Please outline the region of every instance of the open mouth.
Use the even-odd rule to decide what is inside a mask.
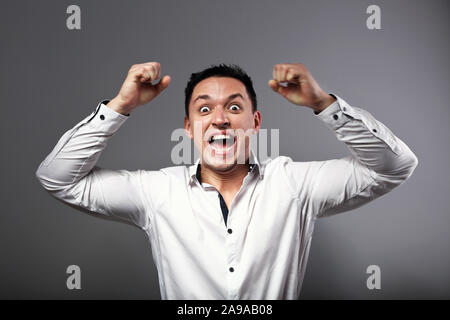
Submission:
[[[236,136],[229,135],[225,135],[219,134],[221,135],[213,135],[209,138],[208,142],[212,149],[216,151],[216,153],[226,153],[228,152],[235,146],[236,142]]]

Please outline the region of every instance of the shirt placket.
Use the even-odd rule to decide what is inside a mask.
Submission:
[[[247,175],[244,179],[241,187],[235,196],[232,203],[228,209],[227,224],[225,225],[224,221],[220,221],[224,224],[225,228],[218,228],[225,232],[225,243],[226,265],[226,277],[227,299],[232,300],[239,300],[239,285],[237,277],[237,272],[239,272],[238,257],[238,238],[234,228],[239,221],[237,218],[232,219],[232,212],[236,206],[236,202],[235,199],[239,198],[241,194],[248,186],[253,177],[253,170]],[[207,193],[213,192],[217,198],[215,208],[219,211],[221,216],[223,216],[223,210],[220,197],[221,196],[218,190],[212,185],[205,183],[199,183],[199,187],[203,188]]]
[[[239,228],[235,228],[239,222],[239,218],[243,217],[234,217],[232,213],[236,209],[237,204],[235,200],[240,197],[242,192],[247,189],[249,184],[252,177],[250,172],[244,179],[241,187],[235,196],[230,206],[228,213],[228,223],[226,229],[226,238],[227,268],[228,266],[227,275],[228,299],[231,300],[238,300],[239,296],[238,291],[239,285],[237,277],[237,273],[240,272],[237,258],[239,245],[237,244],[238,239],[236,231],[241,229]]]

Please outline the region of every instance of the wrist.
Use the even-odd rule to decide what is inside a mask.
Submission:
[[[124,105],[124,104],[116,97],[106,104],[106,106],[110,108],[116,112],[127,116],[129,115],[131,110]]]
[[[312,108],[316,114],[317,114],[324,110],[329,106],[336,100],[332,95],[324,93],[323,95],[313,107],[312,105]]]

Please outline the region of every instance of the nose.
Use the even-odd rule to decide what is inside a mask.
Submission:
[[[213,120],[213,125],[217,127],[227,127],[230,125],[229,120],[226,113],[222,107],[216,107],[215,110]]]

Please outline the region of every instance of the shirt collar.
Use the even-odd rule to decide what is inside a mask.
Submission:
[[[258,173],[260,178],[263,178],[263,173],[264,169],[260,164],[258,159],[252,150],[250,152],[250,156],[249,163],[250,165],[249,172],[256,172]],[[189,166],[188,170],[189,174],[189,179],[188,184],[192,183],[196,180],[200,182],[197,177],[200,177],[200,159],[201,158],[197,159],[194,165]]]

